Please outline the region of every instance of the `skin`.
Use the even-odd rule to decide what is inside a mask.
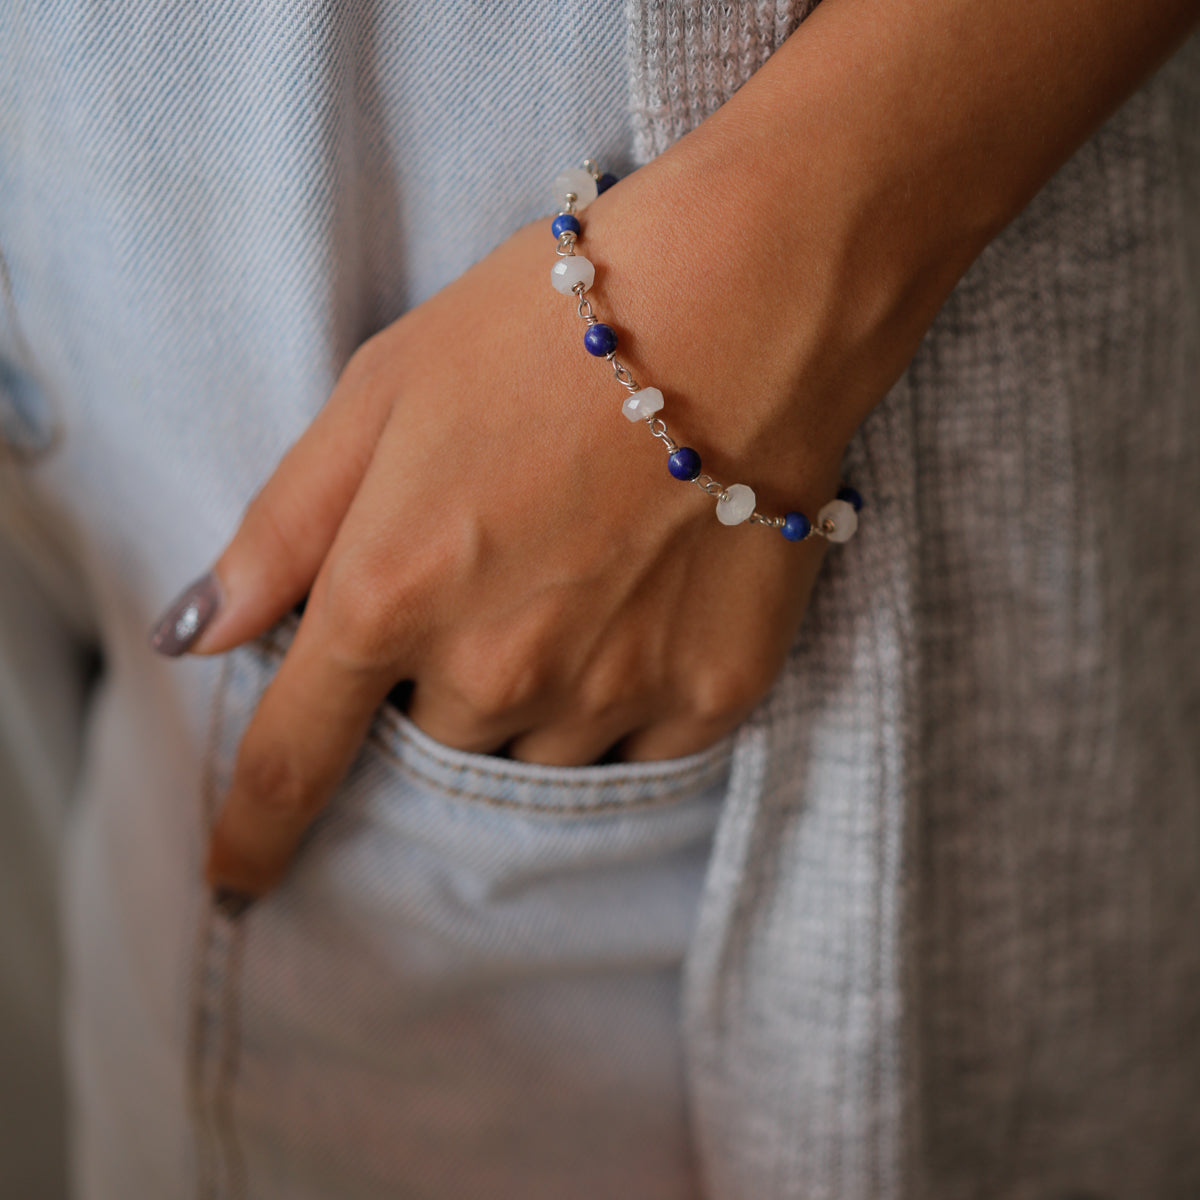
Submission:
[[[208,883],[255,897],[281,880],[300,838],[347,769],[380,702],[399,679],[415,681],[409,716],[435,739],[454,747],[551,765],[674,757],[706,747],[741,722],[770,687],[796,634],[823,556],[822,540],[790,545],[767,529],[720,526],[703,494],[670,480],[659,443],[624,420],[608,366],[584,353],[573,303],[548,286],[554,247],[544,222],[520,231],[454,283],[366,343],[352,358],[327,404],[268,481],[215,567],[224,602],[195,651],[219,654],[263,632],[305,595],[311,595],[295,640],[248,728],[208,855]],[[595,306],[621,336],[619,354],[641,381],[663,387],[672,433],[702,451],[705,470],[724,483],[750,482],[763,512],[815,511],[837,491],[841,455],[858,426],[901,374],[960,274],[1082,141],[1178,46],[1200,18],[1197,0],[827,0],[733,99],[673,148],[586,209],[580,251],[596,264]]]

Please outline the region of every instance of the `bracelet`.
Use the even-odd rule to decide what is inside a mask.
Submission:
[[[555,200],[563,206],[552,222],[558,259],[551,271],[552,284],[559,293],[576,296],[578,316],[587,323],[583,344],[591,355],[607,359],[617,381],[628,393],[621,410],[631,422],[643,422],[667,450],[669,471],[675,479],[691,482],[716,499],[716,516],[723,524],[734,525],[746,522],[778,529],[786,540],[800,542],[817,535],[837,544],[849,540],[856,531],[863,497],[853,488],[843,484],[834,499],[821,507],[814,522],[798,510],[771,517],[757,511],[755,492],[745,484],[722,485],[701,470],[701,457],[693,447],[679,445],[669,434],[665,421],[658,415],[665,403],[662,391],[655,387],[643,387],[616,357],[617,335],[612,328],[598,319],[586,294],[594,283],[595,266],[574,249],[583,231],[578,213],[617,181],[615,175],[603,174],[590,158],[583,167],[561,171],[554,179]]]

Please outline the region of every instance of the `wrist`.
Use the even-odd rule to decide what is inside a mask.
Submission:
[[[677,166],[657,164],[631,177],[587,208],[582,253],[596,268],[594,289],[586,293],[602,320],[619,331],[619,362],[630,368],[635,380],[664,392],[672,439],[700,451],[704,483],[710,475],[724,486],[742,482],[754,488],[761,511],[779,514],[798,508],[812,517],[837,493],[843,452],[853,430],[840,411],[807,389],[795,361],[796,334],[790,319],[781,321],[763,273],[777,265],[769,245],[765,262],[755,260],[760,249],[741,238],[728,238],[712,217],[727,210],[680,200]]]
[[[823,503],[836,489],[839,465],[849,438],[895,377],[881,381],[877,372],[855,373],[852,349],[866,345],[867,336],[857,334],[849,311],[853,293],[836,285],[838,265],[826,246],[804,261],[779,205],[743,173],[730,169],[716,138],[699,136],[708,126],[623,181],[587,209],[587,256],[597,265],[596,292],[606,319],[621,333],[621,357],[639,378],[664,389],[678,430],[720,449],[713,465],[737,479],[745,475],[751,462],[766,492],[786,504],[799,479],[820,479],[805,501]]]

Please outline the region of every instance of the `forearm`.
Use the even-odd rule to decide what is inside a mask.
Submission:
[[[1200,17],[1197,0],[929,0],[826,0],[729,109],[747,146],[756,135],[778,146],[788,130],[805,129],[805,156],[775,155],[782,182],[798,188],[813,169],[834,170],[847,179],[889,180],[893,215],[915,224],[930,221],[931,210],[986,238],[1018,214],[1053,172],[1175,49]]]
[[[892,260],[899,270],[939,274],[932,291],[947,291],[988,242],[1019,213],[1062,163],[1179,45],[1200,16],[1196,0],[826,0],[732,104],[727,115],[740,143],[773,177],[767,186],[781,195],[810,196],[814,207],[837,197],[853,217],[859,252],[879,265]]]
[[[881,206],[884,223],[918,230],[932,244],[949,225],[976,250],[1017,214],[1068,156],[1168,57],[1200,19],[1198,0],[855,0],[827,0],[728,107],[727,115],[747,153],[759,148],[779,187],[802,193],[814,177],[840,181],[847,197]]]
[[[972,261],[1083,141],[1180,44],[1200,16],[1195,0],[833,0],[827,0],[722,109],[653,165],[656,194],[670,196],[670,219],[658,218],[651,189],[647,189],[648,256],[682,233],[705,268],[701,278],[681,252],[666,251],[671,272],[702,291],[698,299],[726,304],[731,341],[791,356],[785,400],[792,428],[836,452],[903,370],[946,296]],[[783,417],[763,402],[754,421],[780,429]],[[774,311],[764,311],[763,295],[773,296]],[[637,313],[640,328],[654,315]]]

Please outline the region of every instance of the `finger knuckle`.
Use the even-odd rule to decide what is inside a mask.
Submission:
[[[530,682],[530,675],[526,672],[509,673],[491,670],[476,673],[459,681],[457,685],[465,707],[476,719],[496,718],[518,710],[528,704],[536,690]]]
[[[629,700],[621,693],[589,687],[581,690],[575,706],[578,716],[587,723],[599,725],[605,724],[630,707]]]
[[[254,561],[265,586],[275,591],[291,592],[302,583],[305,558],[304,514],[299,511],[297,500],[268,485],[254,497],[245,511],[239,533],[239,541],[244,551]]]
[[[330,652],[341,666],[354,670],[372,668],[387,660],[395,646],[397,622],[405,604],[399,588],[390,580],[374,572],[358,572],[331,583],[322,599]]]
[[[623,713],[639,706],[650,689],[649,683],[634,663],[611,662],[599,665],[584,678],[577,690],[577,705],[580,715],[589,722],[604,723]]]
[[[694,716],[699,720],[713,724],[725,724],[741,718],[753,709],[769,689],[772,675],[759,664],[751,662],[726,662],[713,665],[697,673],[690,682],[690,707]]]
[[[450,681],[464,709],[478,721],[488,721],[526,708],[544,693],[546,685],[545,673],[535,657],[494,649],[490,653],[483,651],[459,656]]]

